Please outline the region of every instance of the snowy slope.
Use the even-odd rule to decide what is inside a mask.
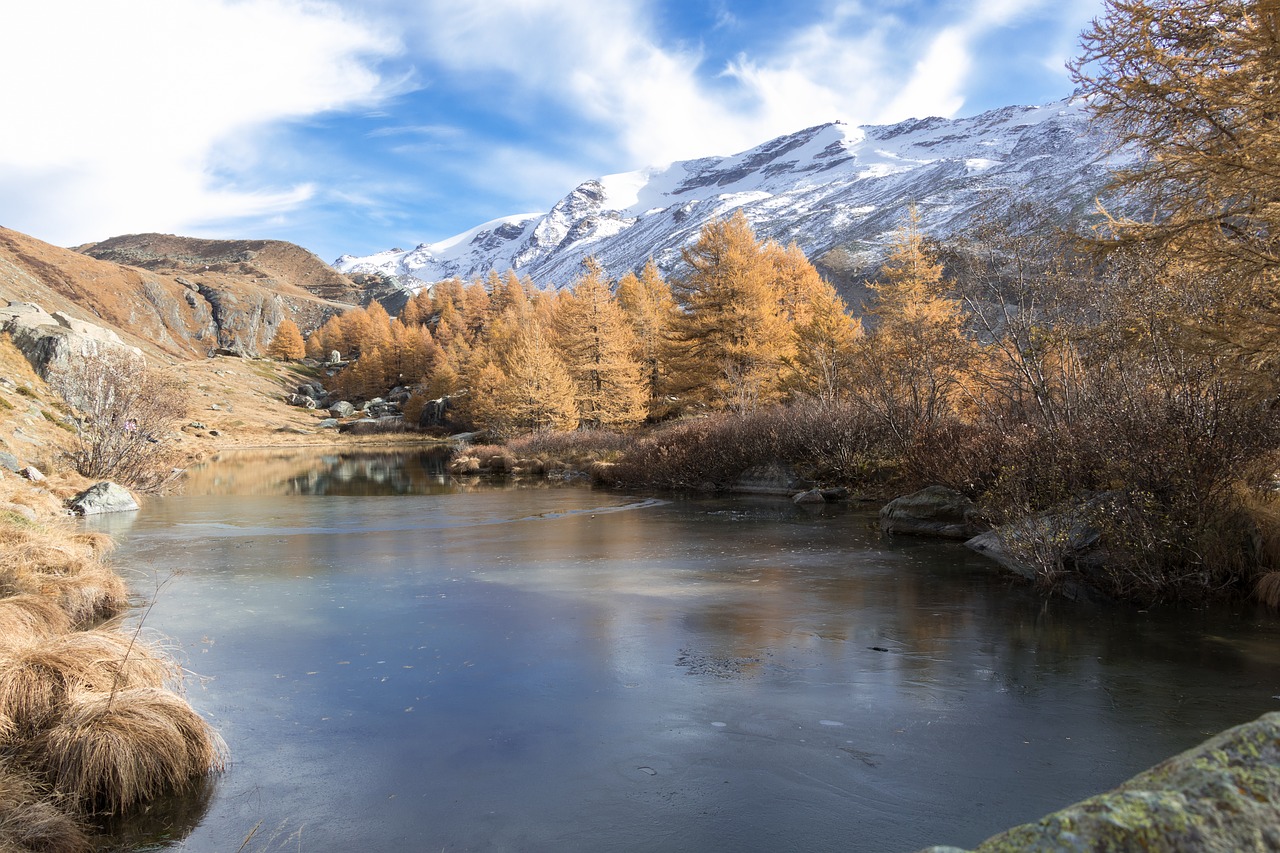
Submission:
[[[469,278],[512,268],[542,285],[565,286],[577,277],[584,257],[595,254],[612,277],[641,266],[651,255],[666,272],[678,267],[681,248],[694,240],[707,220],[742,207],[759,237],[797,243],[813,259],[836,247],[844,247],[869,265],[879,258],[910,203],[917,205],[925,231],[941,237],[965,229],[981,212],[998,213],[1015,203],[1030,202],[1066,219],[1087,217],[1112,165],[1102,154],[1104,142],[1089,128],[1083,102],[1064,101],[1040,107],[1008,107],[964,119],[927,118],[888,126],[851,127],[840,122],[809,128],[729,157],[711,157],[585,181],[544,214],[514,216],[486,223],[445,241],[358,258],[346,254],[334,263],[341,272],[387,272],[409,289],[449,277]]]

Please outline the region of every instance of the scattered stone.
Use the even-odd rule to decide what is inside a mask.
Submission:
[[[107,481],[97,483],[71,500],[69,506],[72,511],[80,515],[102,514],[116,512],[138,510],[139,506],[131,493],[120,485]]]
[[[211,437],[216,437],[221,435],[220,431],[216,429],[211,429],[208,433]]]
[[[203,430],[207,429],[207,425],[202,422],[197,421],[193,421],[188,424],[188,428]]]
[[[42,482],[47,479],[35,466],[28,466],[18,471],[20,475],[33,482]]]
[[[0,452],[0,468],[6,469],[17,474],[22,467],[17,457],[12,454],[5,452]]]
[[[327,418],[319,422],[318,427],[320,429],[336,429],[339,425],[339,421],[335,418]]]
[[[331,418],[347,418],[353,416],[355,412],[355,408],[349,401],[341,401],[329,407],[328,411]]]
[[[826,503],[826,499],[821,489],[814,488],[809,490],[800,492],[794,495],[792,499],[794,503],[798,505],[815,504],[822,504]]]
[[[310,409],[316,409],[316,401],[314,398],[300,394],[289,394],[285,396],[285,401],[288,405]]]
[[[967,497],[953,489],[935,485],[895,499],[880,510],[880,527],[886,533],[919,535],[958,539],[970,539],[982,529],[976,505]]]

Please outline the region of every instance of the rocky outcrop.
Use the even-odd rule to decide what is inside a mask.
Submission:
[[[1095,851],[1155,850],[1173,853],[1280,851],[1280,712],[1274,712],[1223,732],[1206,742],[1156,766],[1113,789],[1030,823],[1010,829],[979,844],[974,853],[996,853],[1000,851]],[[923,853],[961,853],[954,847],[934,847]]]
[[[120,485],[108,481],[104,481],[96,484],[73,498],[69,503],[69,508],[78,515],[89,515],[138,510],[139,506],[131,493]]]
[[[60,311],[49,313],[39,306],[31,303],[11,302],[0,310],[0,331],[9,333],[14,344],[43,378],[47,378],[51,370],[67,364],[73,359],[100,354],[108,349],[140,356],[142,351],[126,344],[115,331],[71,317]]]
[[[911,494],[898,497],[883,507],[880,512],[880,527],[885,533],[920,535],[956,539],[970,539],[983,528],[976,504],[962,493],[947,487],[934,485]]]

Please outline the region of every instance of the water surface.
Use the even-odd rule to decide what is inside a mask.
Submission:
[[[664,500],[570,487],[492,487],[451,481],[428,453],[363,457],[268,455],[225,460],[195,474],[185,495],[150,501],[136,516],[109,521],[122,543],[115,560],[143,595],[159,588],[145,625],[176,641],[193,673],[188,698],[221,730],[233,753],[231,768],[198,797],[163,805],[127,829],[130,842],[191,851],[232,851],[258,826],[245,850],[364,851],[432,850],[593,851],[913,850],[931,843],[968,844],[1109,787],[1219,730],[1280,707],[1280,654],[1275,625],[1253,610],[1142,610],[1044,600],[982,558],[952,544],[879,536],[872,511],[859,507],[798,508],[783,500]]]

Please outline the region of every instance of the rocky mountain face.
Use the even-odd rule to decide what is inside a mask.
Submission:
[[[264,350],[284,317],[292,318],[306,333],[337,311],[368,299],[366,289],[299,247],[276,241],[212,241],[161,235],[130,235],[83,247],[78,251],[60,248],[0,227],[0,307],[10,302],[30,303],[53,315],[62,315],[64,328],[71,320],[84,321],[118,332],[126,344],[170,357],[189,358],[220,350],[252,355]]]
[[[759,237],[797,243],[811,259],[830,268],[874,270],[910,205],[915,204],[925,231],[942,239],[965,230],[983,216],[1002,217],[1016,204],[1029,203],[1051,219],[1074,223],[1090,216],[1111,168],[1124,159],[1106,156],[1107,142],[1090,126],[1082,102],[1064,101],[1040,107],[1009,107],[962,119],[927,118],[888,126],[851,127],[838,122],[809,128],[729,157],[711,157],[587,181],[568,194],[548,212],[496,220],[440,242],[363,257],[343,256],[334,263],[341,272],[389,275],[409,290],[448,277],[469,278],[512,268],[541,284],[568,285],[578,276],[584,258],[593,254],[613,277],[640,266],[651,256],[666,273],[678,270],[681,248],[691,243],[709,220],[742,208]]]

